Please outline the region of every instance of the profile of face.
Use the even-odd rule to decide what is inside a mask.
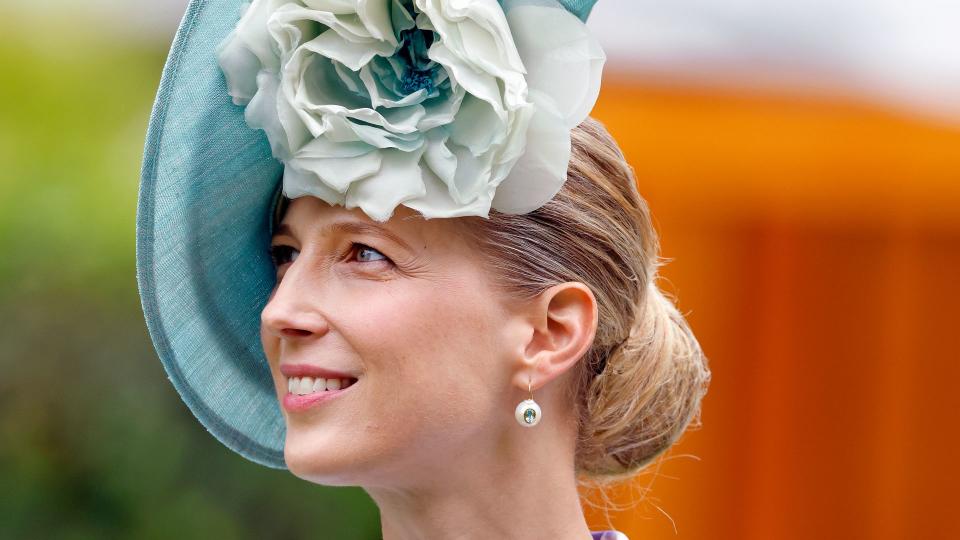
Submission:
[[[293,199],[271,242],[277,268],[277,283],[261,316],[261,338],[286,423],[285,460],[290,471],[300,477],[323,485],[396,485],[427,481],[447,473],[471,453],[494,456],[505,451],[505,440],[526,429],[514,421],[514,408],[525,395],[531,363],[540,357],[529,354],[535,321],[528,311],[511,308],[493,289],[478,254],[461,233],[456,219],[426,219],[401,204],[387,223],[374,222],[360,210],[330,205],[321,199],[307,196]],[[310,406],[301,405],[311,397],[300,376],[292,393],[290,379],[313,368],[321,368],[351,376],[347,387]]]

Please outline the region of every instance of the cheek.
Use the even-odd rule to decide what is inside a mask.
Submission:
[[[374,407],[367,415],[381,429],[385,429],[399,437],[432,444],[454,443],[452,432],[467,429],[474,430],[483,425],[483,418],[492,415],[509,384],[508,362],[503,361],[503,348],[498,341],[497,316],[490,306],[491,298],[480,289],[469,286],[454,287],[425,283],[406,283],[390,289],[363,303],[364,325],[357,325],[349,338],[363,361],[371,384],[371,401],[367,403]],[[437,442],[430,432],[447,439]]]
[[[362,321],[353,334],[367,336],[353,345],[369,354],[360,355],[374,364],[367,367],[384,372],[377,375],[411,377],[410,381],[432,385],[436,378],[447,379],[450,374],[458,373],[467,378],[475,367],[494,352],[494,333],[490,331],[493,321],[484,296],[468,288],[439,287],[424,283],[387,288],[374,299],[364,300],[360,313],[351,320]]]

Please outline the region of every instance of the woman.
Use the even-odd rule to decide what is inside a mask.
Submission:
[[[604,54],[584,24],[593,2],[528,0],[255,1],[247,7],[228,0],[193,1],[183,19],[168,60],[150,125],[138,211],[138,277],[147,325],[170,379],[199,420],[223,443],[249,459],[322,485],[361,486],[379,506],[385,540],[449,538],[625,539],[621,531],[589,531],[578,497],[578,486],[630,478],[673,444],[696,417],[710,377],[705,358],[684,319],[655,285],[659,243],[630,167],[609,134],[588,114],[596,99]]]

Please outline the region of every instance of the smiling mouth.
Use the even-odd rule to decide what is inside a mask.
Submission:
[[[330,392],[344,389],[356,383],[358,379],[352,378],[333,378],[329,379],[309,377],[290,377],[288,380],[288,394],[299,395],[306,395],[318,393]]]

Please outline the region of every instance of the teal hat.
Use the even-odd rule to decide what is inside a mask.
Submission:
[[[192,0],[179,26],[165,65],[148,125],[136,220],[136,256],[138,287],[149,334],[171,382],[194,415],[223,444],[252,461],[272,468],[284,468],[285,424],[260,338],[260,315],[275,284],[275,271],[269,252],[274,214],[281,197],[333,193],[316,179],[327,169],[307,170],[294,162],[291,145],[278,144],[277,131],[251,120],[252,104],[240,94],[254,89],[251,82],[225,76],[225,44],[248,5],[238,0]],[[561,5],[584,22],[596,0],[505,0],[499,4]],[[410,152],[417,134],[403,133],[404,149],[393,142],[356,151],[357,144],[350,146],[350,159],[363,153],[369,159],[373,152]],[[590,87],[575,113],[567,115],[567,129],[587,115],[599,89]],[[407,89],[426,93],[452,88],[439,77]],[[321,191],[291,190],[293,179],[303,188],[303,178],[312,179]],[[239,57],[241,62],[260,60],[249,72],[264,75],[263,58]],[[347,196],[346,202],[372,214],[366,200]],[[326,145],[334,158],[343,158],[343,147]],[[387,6],[412,5],[412,0],[383,0]],[[301,6],[323,4],[322,0],[286,1]],[[472,207],[475,215],[483,215],[492,202],[488,199],[484,208]],[[449,199],[468,207],[462,192]],[[508,163],[499,179],[507,189]],[[439,132],[455,138],[458,127]],[[477,196],[491,196],[493,187]],[[535,148],[536,141],[528,139],[528,148]],[[383,157],[383,168],[389,167],[389,158]],[[254,0],[252,7],[270,3]],[[409,77],[396,84],[409,86]],[[347,0],[328,1],[342,6]]]

